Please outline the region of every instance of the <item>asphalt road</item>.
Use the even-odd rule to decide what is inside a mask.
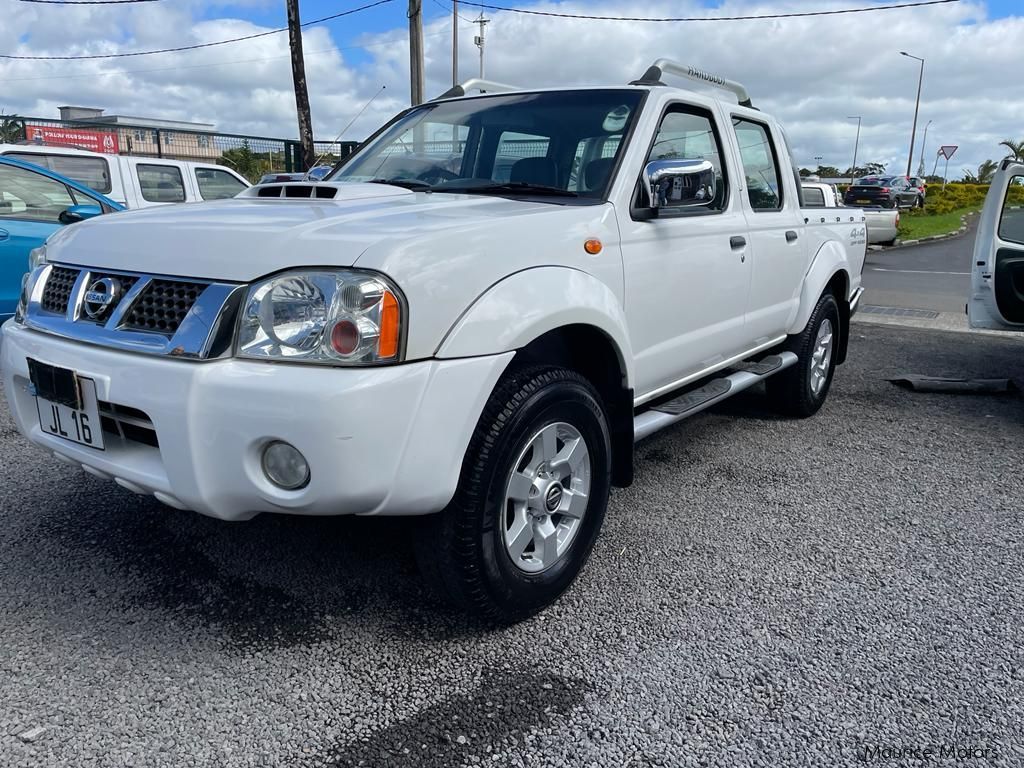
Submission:
[[[916,245],[869,252],[862,277],[865,290],[865,303],[872,305],[921,309],[963,314],[969,291],[971,262],[978,216],[968,218],[969,228],[967,233],[953,238]]]
[[[0,400],[0,762],[5,766],[513,766],[853,766],[869,748],[987,748],[987,757],[954,764],[1016,767],[1024,763],[1024,476],[1021,472],[1024,402],[1019,396],[924,394],[897,389],[884,378],[906,372],[1024,379],[1024,346],[1019,340],[884,327],[856,325],[849,363],[838,372],[831,400],[817,417],[804,421],[777,420],[754,392],[640,445],[635,486],[613,494],[605,530],[579,583],[542,616],[505,630],[481,627],[433,603],[414,571],[408,524],[394,520],[260,518],[231,525],[170,509],[70,468],[23,444]]]

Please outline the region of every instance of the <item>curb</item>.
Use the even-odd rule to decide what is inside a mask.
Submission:
[[[868,251],[885,251],[927,243],[955,238],[960,236],[968,230],[967,221],[968,217],[977,215],[978,212],[973,211],[961,216],[961,225],[959,229],[953,232],[941,235],[934,235],[912,240],[898,241],[893,245],[888,246],[878,245],[868,245]]]

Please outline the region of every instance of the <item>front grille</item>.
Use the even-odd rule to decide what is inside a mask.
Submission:
[[[99,272],[89,272],[89,289],[99,281],[108,278],[115,280],[119,286],[115,301],[105,308],[94,318],[90,317],[83,306],[79,319],[85,321],[93,322],[102,324],[106,322],[114,312],[119,304],[139,279],[137,276],[118,274],[110,274]]]
[[[170,336],[175,333],[188,313],[207,286],[203,283],[153,279],[133,303],[122,325],[126,329],[158,332]]]
[[[70,297],[80,270],[56,266],[51,269],[41,300],[41,306],[45,311],[62,315],[66,313]]]
[[[154,447],[159,447],[156,431],[150,418],[146,413],[138,409],[99,400],[98,404],[103,432],[118,437],[126,441],[139,443]]]

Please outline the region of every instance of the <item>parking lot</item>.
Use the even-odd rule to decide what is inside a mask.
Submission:
[[[1024,402],[1017,396],[922,394],[896,388],[884,379],[901,373],[1024,378],[1020,340],[858,323],[854,325],[849,363],[838,371],[831,399],[818,417],[797,423],[768,416],[756,391],[639,445],[636,484],[614,494],[602,537],[579,583],[545,614],[509,629],[482,627],[434,603],[418,580],[409,543],[416,528],[403,520],[262,518],[234,525],[173,510],[62,465],[18,438],[4,403],[0,407],[0,763],[13,766],[214,765],[456,766],[461,765],[853,765],[870,749],[951,745],[975,749],[973,764],[1018,766],[1024,758],[1024,631],[1020,449],[1024,432]]]

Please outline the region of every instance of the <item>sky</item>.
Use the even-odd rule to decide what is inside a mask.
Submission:
[[[913,171],[919,167],[926,124],[925,171],[930,174],[939,144],[960,146],[949,167],[950,179],[990,158],[1003,157],[1000,139],[1024,139],[1024,2],[1020,0],[963,0],[951,4],[853,14],[774,20],[660,23],[563,19],[487,10],[485,65],[487,78],[524,87],[625,83],[640,76],[655,58],[668,57],[745,83],[755,104],[784,123],[799,165],[848,167],[852,160],[857,123],[846,116],[862,116],[858,163],[881,162],[891,174],[906,171],[920,64],[899,54],[902,50],[926,59]],[[101,107],[108,113],[213,123],[223,132],[285,137],[298,135],[286,32],[194,51],[91,61],[24,61],[0,59],[0,112],[56,119],[58,105]],[[285,0],[161,0],[128,4],[71,6],[0,0],[0,55],[61,56],[140,51],[221,40],[286,26]],[[342,138],[359,141],[409,103],[407,0],[392,0],[376,7],[304,29],[303,37],[314,128],[317,139],[331,140],[370,102]],[[492,0],[493,5],[569,13],[615,16],[721,16],[819,11],[892,4],[893,0]],[[427,97],[439,94],[451,86],[451,0],[423,0]],[[478,75],[479,57],[473,38],[480,9],[461,3],[459,31],[460,81]],[[360,6],[374,0],[300,0],[303,22]]]

